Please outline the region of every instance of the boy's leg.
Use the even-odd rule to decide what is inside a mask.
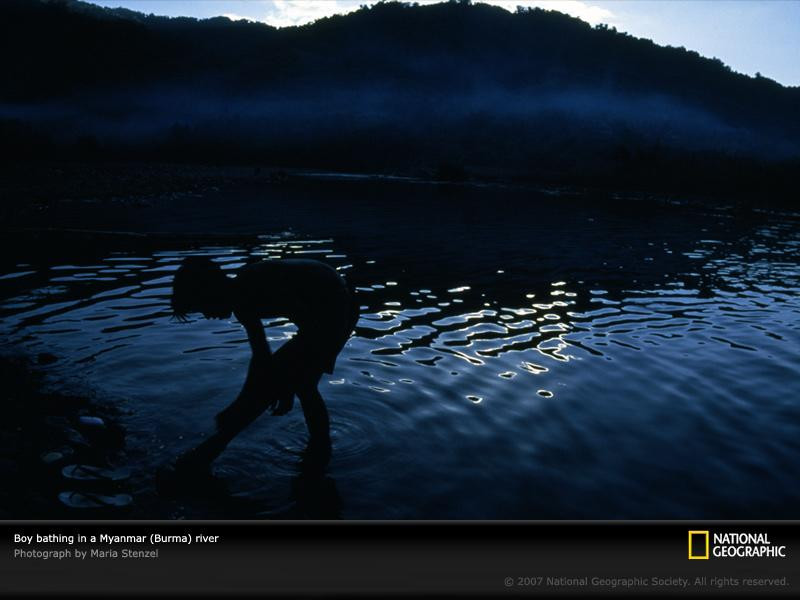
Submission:
[[[330,425],[328,412],[323,399],[318,389],[318,384],[322,373],[315,372],[307,374],[297,392],[303,411],[310,436],[310,446],[330,449]]]

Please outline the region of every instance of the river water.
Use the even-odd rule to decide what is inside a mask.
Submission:
[[[133,493],[145,516],[280,516],[300,505],[304,515],[358,519],[665,518],[796,518],[800,487],[797,475],[800,462],[800,235],[797,216],[668,203],[605,202],[520,191],[394,185],[386,195],[369,185],[341,187],[327,198],[323,183],[295,193],[282,210],[290,231],[253,196],[227,206],[243,217],[227,229],[261,234],[259,239],[221,245],[171,246],[168,240],[156,251],[108,251],[80,261],[49,260],[9,265],[0,282],[16,286],[0,307],[7,344],[33,354],[48,351],[61,359],[49,368],[50,381],[79,384],[121,407],[128,436],[123,462],[134,470]],[[173,270],[189,254],[209,255],[232,273],[246,262],[298,257],[319,259],[333,265],[355,285],[363,315],[331,374],[319,386],[331,413],[334,454],[324,478],[308,482],[298,465],[307,435],[299,407],[285,417],[263,416],[231,445],[216,464],[217,473],[248,510],[184,499],[178,508],[154,500],[153,472],[212,431],[214,415],[237,395],[250,357],[245,334],[236,321],[171,321],[168,304]],[[278,317],[264,322],[273,351],[295,333],[292,323]]]

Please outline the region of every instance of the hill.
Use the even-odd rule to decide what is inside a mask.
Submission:
[[[510,12],[487,5],[458,2],[424,6],[388,2],[300,27],[278,29],[259,23],[160,17],[68,0],[7,0],[0,8],[0,33],[4,81],[0,88],[0,151],[6,160],[70,157],[215,162],[249,162],[279,166],[405,173],[433,173],[445,178],[512,176],[563,183],[683,189],[757,191],[788,186],[800,154],[800,88],[786,88],[771,80],[734,73],[721,62],[685,49],[661,46],[554,12],[537,9]]]

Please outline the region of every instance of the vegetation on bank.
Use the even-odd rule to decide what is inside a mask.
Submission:
[[[0,158],[6,162],[73,159],[263,165],[271,167],[404,174],[451,180],[514,179],[552,184],[721,193],[789,195],[800,161],[800,88],[786,88],[767,78],[736,74],[720,61],[683,48],[662,47],[603,26],[596,27],[554,11],[522,9],[513,14],[496,7],[460,1],[422,7],[393,1],[299,27],[276,29],[264,24],[216,19],[167,18],[96,6],[75,0],[7,0],[0,9],[0,33],[7,50],[0,55],[6,77],[0,89]]]

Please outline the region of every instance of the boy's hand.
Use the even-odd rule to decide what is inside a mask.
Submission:
[[[293,408],[294,400],[294,393],[290,390],[286,391],[281,391],[278,397],[276,406],[273,410],[272,414],[276,416],[281,416],[286,414]]]

